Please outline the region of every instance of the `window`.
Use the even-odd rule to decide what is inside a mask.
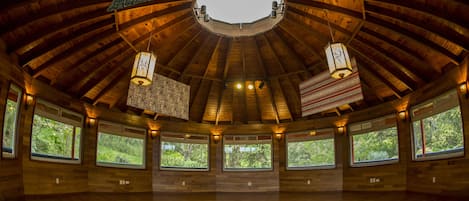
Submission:
[[[170,133],[163,133],[161,136],[161,154],[160,165],[161,169],[168,170],[179,170],[204,171],[208,171],[209,167],[209,135],[196,135],[192,134]]]
[[[316,131],[316,135],[313,136],[306,132],[287,134],[287,168],[292,170],[297,169],[314,169],[331,168],[335,167],[335,158],[334,135],[334,129],[322,129]]]
[[[464,155],[464,142],[461,113],[459,105],[457,92],[455,90],[442,95],[434,99],[413,107],[411,111],[413,137],[413,158],[416,160],[435,159],[462,156]]]
[[[395,115],[389,115],[384,117],[364,122],[349,125],[351,148],[351,159],[352,166],[367,166],[385,164],[394,163],[398,161],[399,154],[398,145],[398,135]]]
[[[35,112],[33,122],[31,141],[31,159],[55,162],[76,163],[80,163],[81,144],[81,140],[83,120],[83,115],[78,114],[46,102],[42,100],[38,100],[35,108]]]
[[[4,117],[3,128],[3,137],[2,156],[9,158],[14,158],[16,154],[16,143],[18,124],[19,117],[20,105],[22,98],[22,90],[18,86],[11,84],[7,95],[6,102]]]
[[[98,128],[97,151],[97,165],[101,166],[130,168],[137,169],[145,169],[146,130],[108,122],[99,122]]]
[[[245,23],[251,23],[256,21],[267,17],[271,14],[272,10],[272,0],[258,0],[254,1],[248,0],[197,0],[196,3],[199,7],[203,5],[207,5],[207,13],[209,14],[210,18],[232,24]]]
[[[224,170],[232,171],[241,170],[272,170],[272,135],[260,135],[258,136],[224,136]]]

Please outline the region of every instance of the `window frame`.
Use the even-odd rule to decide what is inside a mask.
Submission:
[[[124,124],[117,123],[103,120],[101,120],[97,122],[96,144],[95,157],[95,166],[98,167],[112,168],[125,169],[146,170],[147,168],[147,133],[147,129],[142,128],[138,127],[129,126]],[[112,135],[124,137],[135,138],[139,139],[139,138],[138,134],[124,134],[123,135],[124,129],[131,129],[144,132],[141,139],[143,139],[143,158],[142,160],[143,164],[141,165],[136,165],[122,164],[106,162],[99,162],[98,159],[98,149],[99,141],[98,143],[100,133],[101,133],[99,128],[101,124],[107,124],[121,130],[121,133],[116,133],[102,132],[107,135]],[[138,137],[133,137],[130,135],[137,136],[138,136]]]
[[[336,146],[336,142],[334,130],[333,128],[326,128],[324,129],[320,129],[316,130],[316,135],[313,136],[309,135],[309,131],[297,132],[292,133],[288,133],[284,136],[286,136],[286,147],[286,170],[288,171],[309,170],[323,170],[334,169],[337,167]],[[317,141],[321,140],[332,139],[333,141],[334,160],[334,164],[332,165],[318,165],[314,166],[296,167],[289,167],[288,160],[289,151],[288,149],[289,137],[298,134],[302,134],[306,135],[303,140],[296,141],[299,142]]]
[[[82,159],[83,155],[83,151],[84,127],[84,121],[85,117],[81,114],[70,110],[42,99],[37,99],[34,105],[34,109],[31,122],[30,143],[29,147],[30,151],[29,158],[32,161],[46,162],[53,163],[69,164],[74,165],[81,165],[83,161]],[[72,124],[60,120],[63,111],[67,113],[81,117],[80,138],[80,142],[79,149],[80,147],[79,158],[76,160],[72,158],[45,156],[47,155],[41,156],[34,156],[32,151],[34,119],[35,115],[36,115],[37,103],[43,104],[49,107],[57,109],[60,116],[57,116],[55,120],[53,117],[49,117],[46,115],[38,115],[44,118],[65,124],[70,125]],[[73,148],[75,146],[73,142],[72,144]],[[71,125],[75,128],[78,126]]]
[[[464,128],[464,123],[462,114],[462,110],[461,103],[459,99],[459,93],[455,90],[450,90],[443,93],[439,95],[429,99],[411,107],[410,110],[410,125],[411,145],[412,161],[416,162],[423,161],[443,160],[446,159],[462,158],[465,157],[465,142],[466,140]],[[414,111],[425,107],[426,105],[433,104],[433,102],[445,96],[449,96],[453,95],[457,97],[457,105],[441,112],[436,113],[420,119],[415,121],[420,121],[433,116],[443,113],[455,108],[459,108],[461,120],[462,130],[463,143],[462,144],[463,146],[461,150],[452,153],[453,150],[430,153],[423,157],[417,157],[416,154],[415,139],[415,135],[413,126],[414,120]]]
[[[272,134],[267,134],[249,135],[231,134],[229,135],[223,135],[222,144],[222,171],[225,172],[270,172],[274,170],[274,145],[273,141],[274,137]],[[229,137],[227,136],[234,137],[254,137],[254,135],[257,139],[259,136],[269,136],[270,138],[270,146],[271,158],[270,162],[271,166],[270,168],[226,168],[225,165],[226,160],[225,153],[225,145],[226,137]]]
[[[349,143],[349,153],[350,151],[349,158],[349,163],[350,167],[368,167],[386,165],[396,164],[400,162],[400,146],[399,141],[400,143],[399,131],[397,123],[397,119],[395,114],[389,114],[382,117],[375,118],[370,120],[353,123],[348,126],[349,135],[348,139]],[[391,128],[396,128],[397,145],[397,149],[398,151],[397,158],[393,159],[377,160],[361,162],[354,162],[354,145],[353,136],[358,135],[365,135],[369,133],[383,130]],[[380,121],[384,121],[389,120],[393,118],[393,126],[380,125],[378,124],[384,123]],[[362,127],[360,128],[353,128],[355,127]]]
[[[160,136],[159,145],[158,150],[159,148],[159,170],[164,171],[176,171],[195,172],[209,172],[211,168],[210,167],[211,163],[210,162],[210,135],[206,134],[200,134],[186,133],[166,132],[162,132]],[[162,151],[163,139],[164,135],[172,135],[170,134],[176,135],[184,135],[188,134],[192,136],[200,136],[207,137],[207,168],[201,169],[203,168],[186,168],[168,167],[164,167],[161,165],[162,157]],[[184,139],[186,139],[184,136]]]
[[[0,147],[2,151],[1,154],[0,158],[3,159],[12,160],[17,158],[18,156],[18,148],[19,130],[21,119],[22,106],[24,105],[25,90],[17,84],[13,82],[9,81],[7,85],[8,86],[6,94],[4,101],[3,110],[3,120],[2,125],[0,129],[1,130],[1,134],[0,138],[1,142]],[[13,139],[12,137],[13,143],[12,151],[11,153],[3,151],[4,128],[6,115],[8,98],[8,94],[12,88],[16,88],[20,92],[20,96],[18,98],[17,113],[15,123],[15,129]]]

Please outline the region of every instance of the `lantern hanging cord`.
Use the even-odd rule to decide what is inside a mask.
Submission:
[[[331,27],[328,14],[328,10],[326,9],[324,9],[327,20],[327,22],[329,30],[333,44],[335,42]]]

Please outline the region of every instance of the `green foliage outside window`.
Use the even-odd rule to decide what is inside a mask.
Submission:
[[[377,161],[389,160],[398,158],[398,141],[397,128],[395,127],[385,129],[352,136],[353,144],[353,162],[355,163]]]
[[[459,106],[446,111],[423,119],[418,121],[414,121],[413,123],[414,147],[416,156],[420,157],[423,153],[422,138],[422,131],[421,127],[423,127],[425,140],[425,154],[435,153],[454,150],[461,149],[464,147],[461,114]]]
[[[18,103],[9,99],[7,101],[3,127],[3,148],[4,152],[13,153],[14,146],[15,140],[15,135],[17,126],[18,108]]]
[[[36,114],[34,117],[32,132],[31,151],[33,155],[41,156],[48,156],[55,157],[72,159],[72,150],[74,150],[73,159],[80,159],[80,146],[81,128],[50,119],[41,116]],[[75,129],[75,143],[73,143],[73,135]]]
[[[109,163],[127,165],[134,165],[139,166],[144,165],[144,142],[145,142],[143,138],[137,138],[118,135],[109,134],[100,132],[98,136],[97,155],[97,163]]]
[[[271,144],[224,144],[224,168],[227,169],[268,169],[272,168],[272,163]]]
[[[161,167],[166,168],[176,168],[199,169],[208,169],[208,144],[185,143],[173,142],[167,142],[161,141]]]
[[[288,167],[293,168],[298,168],[320,166],[327,166],[335,164],[334,139],[331,138],[329,139],[313,140],[297,142],[288,142]]]

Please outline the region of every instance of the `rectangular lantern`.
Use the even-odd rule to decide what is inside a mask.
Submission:
[[[332,78],[338,79],[343,78],[351,74],[352,72],[352,66],[351,62],[346,46],[342,43],[330,43],[324,48],[327,57],[327,61],[329,68],[330,73]]]
[[[141,51],[135,56],[135,60],[133,66],[131,77],[131,82],[132,82],[138,85],[145,86],[150,85],[152,81],[154,71],[156,63],[156,57],[153,53],[149,52]]]

